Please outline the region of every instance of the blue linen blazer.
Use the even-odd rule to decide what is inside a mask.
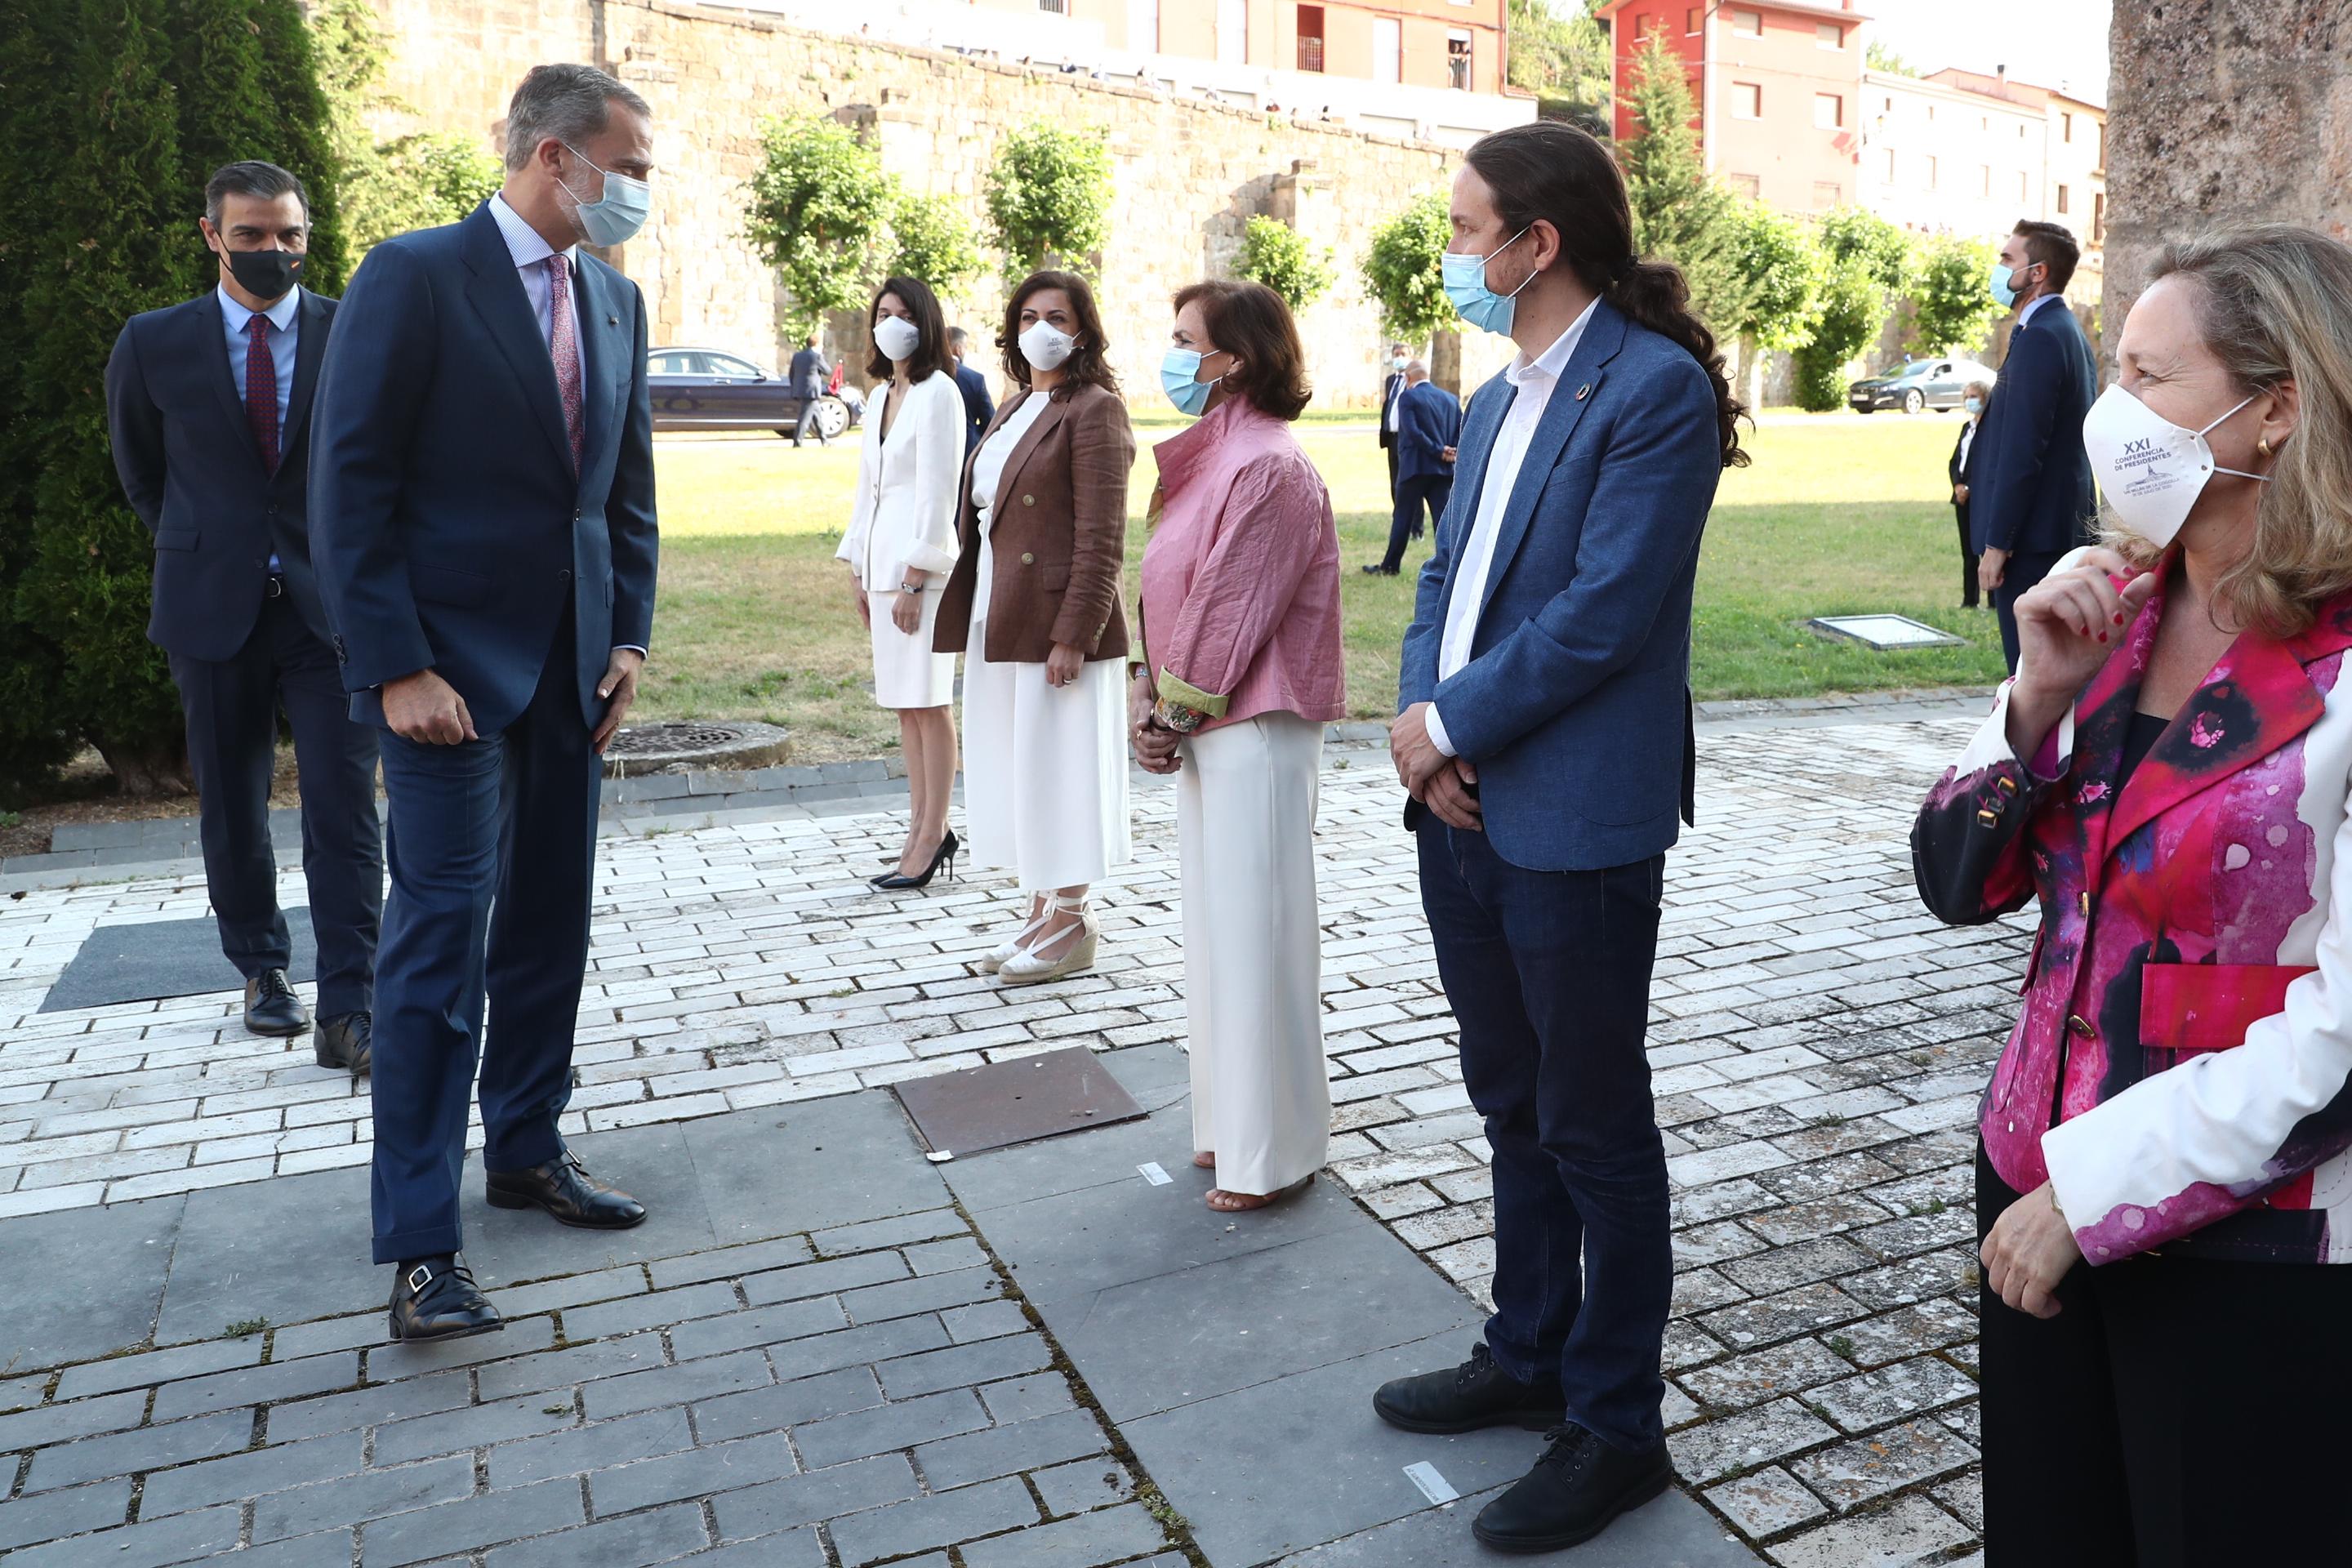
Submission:
[[[1517,390],[1500,374],[1475,395],[1459,446],[1456,484],[1418,584],[1415,617],[1404,638],[1399,710],[1433,700],[1458,753],[1477,765],[1485,832],[1503,859],[1529,870],[1585,870],[1633,863],[1664,851],[1692,816],[1696,754],[1688,679],[1694,585],[1702,533],[1722,468],[1715,390],[1705,369],[1683,348],[1601,300],[1535,429],[1501,522],[1469,663],[1441,683],[1436,665],[1458,560],[1472,528],[1496,433]]]
[[[1404,391],[1400,419],[1398,476],[1401,481],[1429,477],[1453,478],[1454,466],[1440,460],[1441,448],[1457,445],[1463,420],[1461,406],[1456,398],[1425,380]]]
[[[646,312],[639,289],[605,263],[578,252],[577,307],[583,358],[584,444],[575,477],[551,357],[502,235],[486,205],[458,224],[402,236],[373,247],[345,293],[319,380],[310,489],[310,551],[354,719],[382,724],[381,684],[431,666],[460,693],[480,734],[508,726],[530,702],[568,600],[574,615],[573,658],[582,712],[593,727],[606,707],[594,692],[614,646],[650,647],[657,554]]]

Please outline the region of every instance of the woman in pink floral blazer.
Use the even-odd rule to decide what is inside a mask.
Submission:
[[[1928,909],[1948,921],[1981,923],[2038,901],[2042,917],[2020,1016],[1982,1103],[1977,1194],[1983,1266],[1980,1340],[1987,1566],[2315,1564],[2347,1561],[2332,1490],[2352,1468],[2352,686],[2338,688],[2352,645],[2352,251],[2312,231],[2265,226],[2168,249],[2124,328],[2115,384],[2086,421],[2084,440],[2119,526],[2019,601],[2021,661],[1989,721],[1927,797],[1912,835],[1916,879]]]

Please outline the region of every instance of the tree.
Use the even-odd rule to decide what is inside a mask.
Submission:
[[[2001,312],[1985,285],[1997,252],[1985,242],[1947,237],[1931,246],[1919,268],[1911,293],[1914,310],[1910,345],[1928,354],[1977,350]]]
[[[1844,207],[1832,210],[1820,223],[1820,242],[1831,263],[1822,318],[1810,342],[1794,355],[1799,405],[1812,411],[1825,411],[1843,405],[1846,365],[1877,338],[1895,303],[1909,290],[1918,264],[1915,242],[1902,228],[1860,208]]]
[[[1825,256],[1804,227],[1760,202],[1749,201],[1738,205],[1738,224],[1734,250],[1738,266],[1754,286],[1750,309],[1739,328],[1740,335],[1766,352],[1788,352],[1810,341],[1823,308]]]
[[[1882,40],[1874,38],[1868,43],[1866,50],[1866,66],[1871,70],[1906,77],[1916,77],[1919,73],[1910,66],[1904,57]]]
[[[458,221],[501,185],[505,171],[486,141],[467,133],[425,132],[379,141],[372,126],[380,116],[413,114],[413,109],[381,88],[390,50],[368,0],[324,0],[311,17],[313,49],[327,106],[331,145],[342,174],[338,195],[352,262],[378,243],[395,235]]]
[[[922,280],[942,296],[952,295],[982,269],[983,263],[971,225],[965,221],[950,198],[896,190],[893,195],[888,228],[888,251],[879,272],[883,276],[906,276]]]
[[[859,308],[891,213],[896,186],[881,169],[878,153],[834,119],[817,116],[796,120],[773,119],[762,129],[763,160],[751,180],[746,231],[767,263],[777,269],[793,300],[793,311],[788,325],[793,335],[812,332],[827,312]]]
[[[1751,313],[1756,289],[1740,266],[1741,220],[1733,194],[1706,173],[1693,124],[1696,112],[1682,58],[1654,29],[1640,44],[1625,103],[1634,122],[1634,134],[1620,150],[1631,202],[1636,253],[1679,265],[1690,286],[1692,310],[1719,334],[1732,335]]]
[[[1823,248],[1836,259],[1853,258],[1861,262],[1885,294],[1890,304],[1909,291],[1918,262],[1917,244],[1910,234],[1883,217],[1860,207],[1836,207],[1821,220],[1820,237]]]
[[[1234,269],[1238,277],[1264,283],[1285,300],[1294,312],[1302,311],[1337,280],[1328,247],[1318,258],[1313,247],[1291,226],[1265,216],[1253,216],[1247,221],[1242,247]]]
[[[1110,153],[1103,140],[1040,121],[1007,135],[984,182],[991,239],[1003,253],[1006,276],[1014,279],[1054,261],[1083,273],[1107,237],[1107,217],[1112,189]]]
[[[1457,315],[1443,288],[1442,258],[1451,238],[1447,202],[1444,193],[1426,193],[1375,230],[1360,267],[1367,292],[1380,308],[1384,332],[1400,341],[1418,343],[1454,323]]]
[[[1550,113],[1555,104],[1566,111],[1554,117],[1576,119],[1591,112],[1605,121],[1610,87],[1611,58],[1609,37],[1578,0],[1507,0],[1506,39],[1506,78],[1508,86],[1536,94]]]

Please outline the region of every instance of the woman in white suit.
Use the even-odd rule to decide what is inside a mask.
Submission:
[[[949,826],[949,806],[959,760],[951,714],[954,656],[932,651],[939,595],[934,590],[959,560],[956,510],[964,451],[964,411],[941,310],[931,289],[918,279],[894,276],[880,285],[869,310],[875,353],[868,374],[887,379],[866,409],[853,517],[836,557],[849,563],[858,613],[870,631],[877,703],[898,712],[912,804],[908,835],[894,867],[872,880],[884,890],[926,888],[943,864],[950,874],[960,845]]]

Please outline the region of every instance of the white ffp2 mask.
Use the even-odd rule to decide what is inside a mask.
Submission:
[[[2215,464],[2206,435],[2253,401],[2251,395],[2201,428],[2194,430],[2173,424],[2118,384],[2108,386],[2085,416],[2082,439],[2102,493],[2124,526],[2161,550],[2172,542],[2212,474],[2221,472],[2267,482],[2268,477]]]

